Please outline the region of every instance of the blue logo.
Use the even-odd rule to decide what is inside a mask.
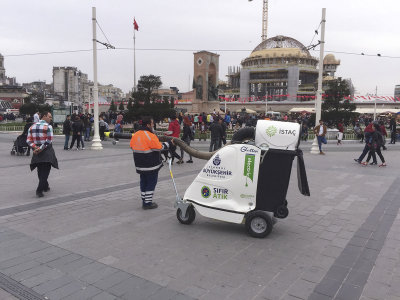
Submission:
[[[211,191],[209,187],[207,186],[203,186],[201,189],[201,194],[203,198],[209,198],[211,194]]]
[[[221,160],[218,154],[217,154],[215,158],[213,160],[213,164],[216,166],[220,165],[221,161]]]

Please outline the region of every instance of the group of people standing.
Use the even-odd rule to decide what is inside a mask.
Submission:
[[[90,141],[90,136],[93,120],[92,116],[89,114],[84,115],[67,115],[66,119],[63,124],[63,132],[62,132],[65,136],[64,150],[71,150],[74,146],[76,140],[76,150],[85,150],[84,141]],[[68,146],[69,141],[71,134],[72,131],[72,139],[70,145]]]

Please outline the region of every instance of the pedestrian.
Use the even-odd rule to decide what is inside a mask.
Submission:
[[[144,117],[142,121],[142,127],[131,137],[130,146],[133,151],[133,157],[137,173],[140,174],[140,185],[142,204],[142,209],[153,209],[159,207],[156,203],[152,201],[155,188],[157,183],[159,171],[163,165],[161,159],[160,150],[168,149],[171,144],[165,142],[161,143],[153,131],[154,122],[152,118],[148,117]]]
[[[219,147],[220,149],[222,146],[222,142],[224,146],[225,144],[226,146],[227,141],[226,143],[226,136],[227,124],[226,122],[221,119],[223,118],[219,118],[218,121],[219,125],[220,124],[222,128],[222,134]]]
[[[83,124],[79,116],[75,116],[74,122],[73,122],[71,126],[73,137],[72,135],[72,140],[69,149],[72,149],[75,143],[76,140],[77,142],[77,146],[76,150],[80,150],[81,142],[81,133],[83,130]],[[83,147],[82,149],[84,149]]]
[[[204,123],[206,122],[201,122],[200,128],[199,128],[200,130],[199,141],[201,141],[201,139],[205,139],[203,140],[206,141],[207,135],[207,131],[208,129],[206,124]]]
[[[357,122],[354,127],[354,132],[356,136],[357,139],[360,139],[360,143],[363,143],[364,139],[364,133],[363,135],[362,131],[360,127],[360,124]]]
[[[92,115],[88,114],[84,117],[84,125],[85,131],[84,140],[86,141],[90,141],[90,136],[92,124],[91,123],[91,116]]]
[[[342,141],[344,133],[344,128],[343,121],[339,121],[337,125],[337,127],[339,131],[338,130],[337,141],[337,145],[342,145]]]
[[[169,124],[168,130],[169,134],[166,135],[173,137],[178,138],[180,137],[180,125],[175,114],[171,117],[171,121]],[[178,160],[177,164],[182,164],[183,162],[182,157],[177,154],[176,151],[176,147],[171,147],[170,152],[172,159],[172,163],[173,163],[175,158],[179,159]]]
[[[212,152],[219,149],[221,144],[221,139],[223,135],[223,130],[221,124],[220,125],[217,119],[210,125],[209,130],[211,133],[211,140],[209,150],[209,152]]]
[[[383,121],[381,121],[379,122],[379,126],[380,130],[379,131],[382,136],[382,150],[387,150],[386,143],[387,132]]]
[[[33,122],[35,123],[40,122],[39,111],[37,110],[34,115],[33,118]]]
[[[353,160],[355,161],[360,164],[361,164],[364,158],[370,150],[372,143],[372,134],[375,130],[373,123],[369,123],[364,130],[364,135],[365,145],[363,150],[359,158]]]
[[[318,153],[322,155],[326,154],[322,151],[322,143],[327,144],[327,142],[325,136],[327,132],[327,128],[323,121],[321,120],[319,120],[319,125],[318,125],[314,128],[314,132],[317,137],[318,144],[320,153]]]
[[[105,132],[108,131],[109,131],[109,125],[104,120],[102,115],[100,115],[99,118],[99,133],[101,141],[103,141],[105,138]]]
[[[390,122],[389,129],[391,133],[391,140],[389,144],[395,144],[396,142],[396,137],[397,133],[396,126],[396,122],[395,118],[391,118]]]
[[[182,139],[186,144],[190,146],[190,142],[194,139],[194,135],[191,127],[192,125],[188,117],[185,116],[183,119],[183,134]],[[189,156],[189,160],[185,162],[189,163],[193,163],[192,157],[190,153]],[[181,149],[181,157],[183,161],[184,153],[184,152],[182,148]]]
[[[307,123],[304,122],[302,125],[301,132],[301,138],[303,141],[307,141],[308,137],[308,128]]]
[[[65,121],[63,123],[63,130],[62,132],[65,136],[64,150],[69,150],[69,149],[68,145],[70,136],[71,128],[71,120],[70,122],[71,116],[69,115],[67,115]]]
[[[36,197],[42,197],[44,196],[43,192],[48,192],[50,188],[48,183],[48,179],[50,172],[52,166],[58,169],[58,162],[52,145],[53,139],[53,129],[50,124],[52,120],[52,116],[50,112],[44,112],[42,115],[41,121],[36,123],[29,128],[26,143],[33,149],[33,153],[30,166],[32,172],[36,167],[39,181],[36,191]]]
[[[381,167],[385,167],[386,163],[380,149],[383,145],[383,142],[384,138],[381,131],[379,123],[375,123],[374,126],[374,131],[372,132],[370,145],[369,148],[369,153],[366,162],[362,162],[361,164],[366,166],[367,165],[368,165],[370,159],[373,158],[373,162],[369,164],[372,165],[377,165],[376,153],[380,157],[381,161],[381,165],[378,166]]]

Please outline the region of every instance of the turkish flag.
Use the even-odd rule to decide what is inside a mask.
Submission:
[[[138,32],[139,28],[139,27],[134,17],[134,23],[133,21],[134,29],[135,30],[137,30]]]

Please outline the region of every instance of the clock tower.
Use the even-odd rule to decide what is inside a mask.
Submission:
[[[194,54],[194,74],[193,78],[194,98],[192,105],[192,112],[198,113],[205,112],[211,112],[215,109],[217,112],[219,109],[218,88],[219,54],[212,53],[207,51],[201,51]]]

